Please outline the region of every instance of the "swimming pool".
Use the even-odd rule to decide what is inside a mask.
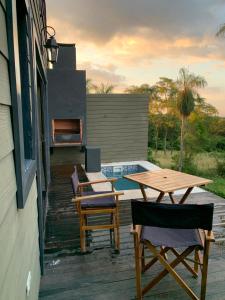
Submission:
[[[116,190],[128,190],[139,189],[139,185],[136,183],[131,181],[124,178],[122,177],[125,175],[127,175],[135,173],[139,173],[147,171],[148,170],[139,165],[135,164],[136,165],[127,165],[107,166],[103,166],[101,170],[104,175],[108,178],[116,178],[118,179],[115,183],[114,185]]]

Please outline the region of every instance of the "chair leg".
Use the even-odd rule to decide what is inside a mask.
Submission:
[[[114,239],[115,249],[119,251],[120,249],[120,242],[119,227],[119,221],[117,217],[117,215],[115,212],[113,215],[114,234]]]
[[[136,279],[136,284],[137,300],[141,300],[143,299],[142,295],[141,280],[141,260],[140,253],[139,249],[140,249],[138,241],[138,238],[135,234],[134,236],[134,241],[135,257],[135,261]]]
[[[112,233],[114,233],[114,229],[110,229],[110,244],[112,248],[112,242],[113,244],[112,237]],[[113,214],[110,214],[110,224],[113,224]]]
[[[145,253],[144,244],[142,244],[141,247],[141,272],[144,273],[145,271]]]
[[[195,260],[194,266],[194,270],[197,274],[198,272],[199,265],[198,262],[199,262],[198,251],[199,251],[196,247],[195,252],[194,260]]]
[[[194,268],[192,268],[192,266],[188,264],[185,260],[182,260],[181,262],[193,276],[195,278],[199,277],[198,276],[198,273],[196,272]],[[181,256],[180,255],[174,248],[171,248],[171,250],[175,255],[177,257]],[[196,261],[195,264],[196,266]]]
[[[85,224],[85,218],[86,217],[82,216],[80,218],[80,244],[81,252],[86,252],[86,234],[84,229],[83,231],[83,227]]]
[[[149,249],[158,259],[165,269],[161,272],[151,281],[143,288],[142,293],[143,295],[154,286],[164,277],[169,273],[172,275],[177,282],[187,293],[192,299],[199,300],[199,299],[178,274],[174,269],[182,260],[194,250],[194,247],[192,246],[189,247],[184,251],[174,260],[169,264],[164,258],[157,250],[155,246],[153,246],[150,242],[146,242]]]
[[[153,257],[146,265],[145,263],[144,269],[142,270],[143,274],[145,272],[155,264],[158,260],[158,259],[157,257]],[[160,254],[162,255],[170,250],[170,248],[168,247],[163,247],[165,248],[161,249]],[[144,248],[144,245],[143,246]]]
[[[117,238],[117,242],[116,240],[117,244],[117,249],[119,252],[120,248],[120,235],[119,228],[120,230],[119,226],[120,228],[119,219],[119,212],[117,208],[116,214],[115,218],[116,216],[116,224]]]
[[[207,279],[208,267],[208,262],[209,250],[210,244],[207,240],[205,243],[205,245],[203,259],[202,273],[201,290],[201,295],[200,299],[203,300],[205,300],[206,294]]]

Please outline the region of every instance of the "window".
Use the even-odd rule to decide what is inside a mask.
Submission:
[[[30,164],[29,160],[31,160],[34,158],[33,153],[33,145],[32,116],[32,89],[31,91],[32,85],[31,76],[32,72],[31,67],[31,58],[30,51],[31,53],[30,40],[31,38],[28,25],[29,23],[28,16],[24,7],[17,1],[17,21],[18,33],[19,55],[20,67],[21,89],[21,97],[23,124],[24,151],[25,165],[25,172]]]
[[[36,173],[35,148],[35,108],[33,100],[34,99],[33,94],[34,83],[33,73],[32,36],[31,23],[25,2],[21,1],[8,1],[8,14],[7,18],[9,53],[9,65],[11,85],[12,103],[12,109],[14,136],[15,152],[15,159],[17,183],[17,198],[18,208],[22,208],[25,206],[26,200]]]

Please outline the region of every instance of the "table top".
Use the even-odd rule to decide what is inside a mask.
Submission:
[[[207,179],[195,176],[180,172],[168,169],[161,169],[159,170],[149,171],[141,173],[132,174],[124,176],[124,178],[134,181],[138,183],[149,187],[160,192],[168,193],[173,192],[180,189],[194,187],[198,186],[202,186],[212,182],[212,180]]]

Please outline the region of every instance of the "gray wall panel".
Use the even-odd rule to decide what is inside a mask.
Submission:
[[[101,148],[101,162],[113,162],[137,160],[147,160],[148,128],[148,97],[144,95],[114,94],[105,95],[91,94],[87,96],[87,145],[92,146],[96,146]],[[80,152],[80,148],[72,147],[70,148],[55,148],[51,160],[52,165],[72,163],[70,164],[84,163],[84,154]]]
[[[114,94],[104,95],[94,95],[87,95],[87,145],[98,146],[101,148],[101,156],[102,162],[110,162],[134,160],[147,160],[148,126],[148,97],[144,95]]]

